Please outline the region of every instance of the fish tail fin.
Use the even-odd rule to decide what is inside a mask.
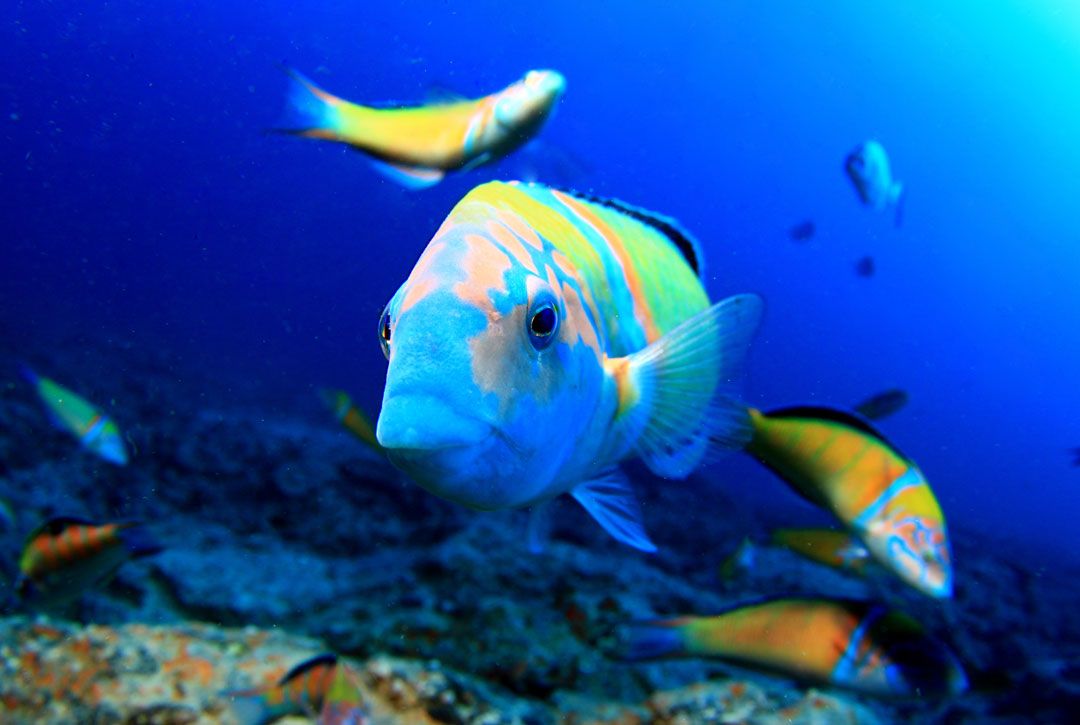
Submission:
[[[297,71],[282,64],[281,69],[289,78],[285,112],[272,132],[316,138],[334,139],[338,137],[341,123],[339,108],[345,101],[323,90]]]
[[[762,299],[753,293],[728,297],[699,313],[629,358],[629,380],[621,382],[632,390],[620,390],[620,408],[624,397],[636,399],[633,405],[646,419],[636,443],[637,452],[652,472],[664,477],[685,478],[698,466],[709,451],[739,449],[749,442],[752,430],[748,412],[736,395],[749,344],[760,323],[763,309]]]
[[[618,633],[618,654],[622,659],[633,661],[683,656],[687,653],[686,636],[683,625],[687,623],[686,617],[677,619],[635,622],[623,625]]]
[[[132,559],[159,554],[164,548],[143,524],[133,522],[125,525],[119,533],[120,540]]]
[[[898,229],[902,227],[905,209],[906,191],[903,182],[895,182],[891,188],[892,203],[894,210],[894,226]]]
[[[319,388],[317,392],[319,396],[339,421],[343,419],[352,403],[350,396],[343,390],[324,388]]]

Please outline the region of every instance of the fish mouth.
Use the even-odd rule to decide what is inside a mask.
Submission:
[[[379,443],[394,457],[413,458],[428,453],[466,448],[480,444],[502,434],[493,424],[446,402],[444,396],[422,392],[409,392],[388,397],[381,410],[377,425],[376,434]]]

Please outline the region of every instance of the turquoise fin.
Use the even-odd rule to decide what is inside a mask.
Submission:
[[[572,490],[571,494],[602,527],[612,536],[619,541],[647,553],[654,553],[658,549],[649,538],[643,526],[640,507],[624,474],[617,470],[612,470],[599,478],[582,483]]]
[[[301,135],[314,131],[335,130],[338,118],[337,111],[326,99],[332,97],[299,72],[287,66],[280,66],[289,79],[289,84],[285,110],[273,131],[281,133]]]
[[[445,177],[445,172],[440,169],[402,165],[379,160],[372,159],[371,162],[376,170],[387,178],[411,190],[419,190],[431,187],[440,182]]]
[[[698,466],[710,450],[740,449],[749,441],[752,431],[747,411],[736,395],[749,344],[760,323],[763,307],[762,298],[753,294],[742,294],[728,298],[697,314],[629,358],[629,384],[636,388],[636,403],[624,415],[641,417],[634,427],[642,428],[636,443],[637,452],[649,468],[660,477],[685,478]]]

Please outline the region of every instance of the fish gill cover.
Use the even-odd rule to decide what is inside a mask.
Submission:
[[[1080,182],[1080,12],[1069,3],[831,4],[797,8],[742,1],[667,7],[649,3],[406,3],[384,6],[271,2],[261,6],[125,1],[99,5],[10,2],[0,14],[0,175],[3,185],[0,285],[0,720],[17,723],[110,721],[245,722],[287,714],[324,722],[791,721],[1065,721],[1080,708],[1077,540],[1080,328],[1080,220],[1073,212]],[[481,183],[512,179],[576,191],[513,215],[496,203],[467,210],[468,233],[489,234],[512,262],[502,305],[523,269],[546,263],[550,295],[519,311],[520,357],[543,376],[578,320],[619,320],[597,336],[596,351],[618,336],[630,354],[578,368],[614,385],[612,462],[576,493],[521,509],[476,513],[426,491],[390,465],[376,436],[393,329],[383,313],[455,205]],[[729,630],[688,658],[628,662],[618,633],[657,621],[759,611],[756,602],[808,600],[863,605],[880,618],[828,618],[842,650],[792,613],[765,629],[737,616],[754,636],[734,650]],[[711,303],[753,292],[765,305],[739,390],[716,378],[724,355],[749,338],[708,317],[675,344],[665,334],[695,313],[679,263],[689,251]],[[562,438],[601,407],[552,413],[496,375],[483,380],[550,431],[535,460],[559,462],[598,438]],[[860,570],[807,559],[772,533],[827,529],[851,540]],[[289,119],[286,65],[325,93],[299,97],[327,126],[314,140],[268,133]],[[428,340],[452,362],[471,340],[458,307],[425,306],[428,327],[467,334]],[[754,455],[711,456],[686,479],[656,477],[704,454],[720,425],[729,443],[751,440]],[[789,406],[844,414],[769,421],[767,412]],[[658,552],[636,552],[607,533],[646,535]],[[649,652],[682,652],[672,630],[660,629]],[[608,251],[602,275],[583,270],[589,247]],[[652,426],[656,448],[635,447],[635,426]],[[886,441],[860,437],[856,406]],[[791,663],[777,636],[817,657]],[[488,344],[488,371],[512,346]],[[443,386],[461,393],[474,384],[468,372]],[[747,424],[740,405],[767,413]],[[468,259],[448,266],[467,281]],[[482,301],[475,277],[463,294]]]

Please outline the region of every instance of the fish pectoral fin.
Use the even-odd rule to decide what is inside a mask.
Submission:
[[[650,553],[656,552],[657,548],[650,539],[644,528],[640,507],[629,483],[624,474],[616,469],[608,472],[600,477],[580,484],[572,490],[571,494],[600,525],[612,536],[619,541],[642,551]]]
[[[527,527],[527,548],[531,554],[540,554],[545,551],[550,538],[551,518],[551,500],[534,506],[530,509]]]
[[[485,152],[480,154],[461,167],[460,171],[465,172],[471,171],[492,161],[494,155],[490,152]]]
[[[411,190],[418,190],[428,188],[440,182],[445,177],[445,172],[439,169],[415,166],[410,166],[372,159],[371,163],[377,171],[389,179]]]
[[[760,322],[763,306],[761,298],[753,294],[742,294],[725,299],[690,318],[642,350],[629,356],[627,374],[617,377],[617,382],[631,391],[620,389],[620,415],[640,416],[643,420],[631,428],[642,428],[635,444],[637,453],[655,474],[671,478],[685,478],[700,464],[709,450],[740,449],[750,441],[752,428],[748,410],[737,398],[737,386],[750,341]]]

